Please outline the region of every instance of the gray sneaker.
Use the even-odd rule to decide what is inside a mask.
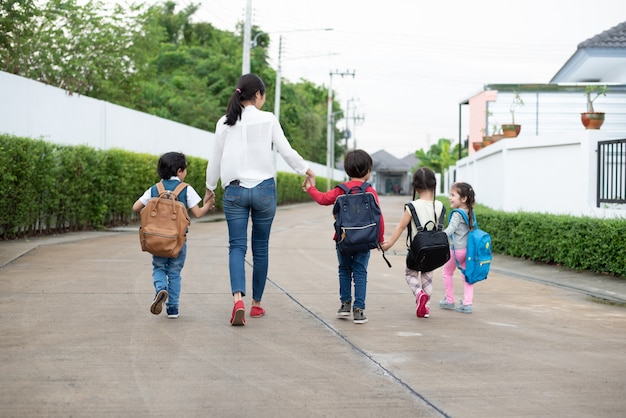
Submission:
[[[337,316],[341,318],[349,317],[351,312],[351,301],[347,301],[349,302],[342,302],[341,306],[337,312]]]
[[[472,312],[472,305],[464,305],[461,303],[456,309],[456,311],[462,313],[471,314]]]
[[[353,322],[356,324],[362,324],[368,322],[368,320],[364,313],[364,309],[360,308],[354,308],[353,311]]]
[[[455,304],[454,302],[450,303],[448,303],[445,297],[439,302],[439,307],[442,309],[448,309],[450,310],[455,309]]]

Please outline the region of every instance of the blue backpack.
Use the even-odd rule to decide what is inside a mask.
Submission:
[[[369,183],[365,182],[360,186],[355,186],[350,189],[343,183],[337,186],[343,190],[345,194],[337,197],[333,209],[333,214],[335,217],[335,228],[337,245],[341,253],[350,254],[367,251],[378,247],[379,243],[379,227],[381,219],[381,210],[373,194],[365,191],[369,187]]]
[[[491,246],[491,235],[479,228],[474,212],[473,215],[473,229],[469,229],[466,258],[466,268],[462,269],[458,260],[455,256],[457,266],[464,276],[467,283],[472,284],[486,279],[489,272],[492,259]],[[463,218],[469,227],[470,225],[467,214],[463,210],[457,209],[451,210],[449,220],[454,212],[458,212]],[[454,253],[454,243],[451,239],[451,247]]]

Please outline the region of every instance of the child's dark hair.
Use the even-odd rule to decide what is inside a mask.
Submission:
[[[187,168],[187,162],[186,158],[184,154],[179,152],[169,152],[164,154],[159,158],[157,166],[157,172],[160,178],[166,180],[174,176],[177,176],[178,170],[183,170]]]
[[[475,193],[471,185],[467,183],[463,182],[456,182],[452,184],[451,189],[453,189],[458,193],[461,198],[466,198],[465,204],[468,208],[468,217],[471,221],[473,218],[473,207],[475,203]],[[473,229],[473,222],[470,221],[470,225],[470,229]]]
[[[413,176],[412,181],[412,185],[415,191],[419,193],[422,191],[431,190],[435,196],[436,194],[436,187],[437,183],[436,178],[434,171],[425,167],[423,167],[416,170]]]
[[[366,176],[371,170],[373,163],[371,156],[364,150],[356,149],[357,150],[352,150],[347,153],[344,160],[344,169],[347,175],[352,178],[362,178]]]
[[[261,78],[258,76],[252,73],[241,76],[237,84],[237,86],[230,99],[227,108],[225,124],[231,126],[235,125],[237,121],[241,119],[243,108],[242,100],[251,100],[258,91],[262,95],[264,95],[266,90],[265,85]]]

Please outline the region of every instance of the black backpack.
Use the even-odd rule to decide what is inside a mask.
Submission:
[[[345,194],[337,197],[333,209],[335,220],[334,224],[337,244],[341,254],[352,254],[367,251],[378,247],[381,216],[381,210],[372,193],[365,191],[370,185],[366,181],[360,186],[356,186],[349,189],[344,183],[337,186],[343,190]]]
[[[405,205],[411,211],[412,217],[417,227],[417,233],[411,241],[412,231],[412,222],[408,223],[407,246],[408,251],[406,259],[406,264],[409,269],[422,272],[427,272],[435,270],[445,264],[450,258],[450,250],[448,238],[443,230],[443,221],[446,210],[443,206],[438,225],[435,225],[434,221],[429,221],[422,227],[412,202]],[[428,224],[433,224],[433,230],[426,230]]]

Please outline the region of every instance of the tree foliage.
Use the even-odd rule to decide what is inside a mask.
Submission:
[[[431,145],[430,149],[426,152],[422,149],[415,152],[415,156],[420,162],[420,166],[429,168],[438,173],[442,174],[451,166],[455,164],[458,159],[458,143],[451,149],[451,140],[444,138],[440,138],[436,144]],[[467,156],[467,149],[462,149],[462,157]]]
[[[217,120],[223,115],[241,72],[242,58],[242,30],[237,34],[217,29],[209,23],[191,21],[200,4],[190,3],[180,9],[175,1],[168,0],[156,5],[137,4],[108,6],[101,1],[49,0],[39,8],[37,0],[5,0],[0,5],[0,69],[80,94],[107,101],[209,131],[214,131]],[[294,83],[283,80],[281,84],[281,123],[293,146],[307,159],[322,163],[326,160],[326,92],[323,87],[304,80]],[[258,45],[251,50],[251,70],[265,81],[267,89],[266,110],[273,108],[276,72],[268,64],[269,37],[255,26],[252,35],[259,34]],[[336,156],[343,150],[336,146]],[[339,109],[339,105],[333,102],[333,108]]]

